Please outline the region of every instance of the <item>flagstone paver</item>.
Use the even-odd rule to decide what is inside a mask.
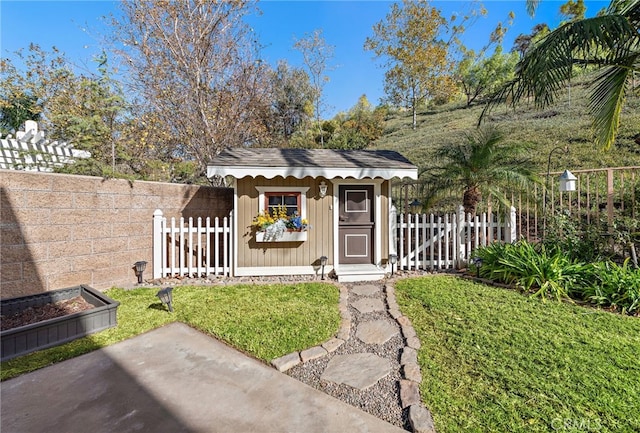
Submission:
[[[399,332],[393,324],[386,320],[374,320],[360,323],[357,328],[356,337],[367,344],[384,344]]]
[[[352,288],[352,293],[358,296],[371,296],[379,294],[381,291],[379,286],[371,284],[360,284],[362,285],[357,285]]]
[[[375,298],[363,298],[359,300],[352,303],[352,306],[356,309],[361,313],[365,314],[373,312],[384,311],[385,309],[384,303],[381,299]]]
[[[332,358],[321,377],[322,380],[330,381],[335,383],[348,385],[361,390],[364,390],[370,387],[390,373],[390,368],[389,361],[374,354],[370,353],[357,353],[359,354],[341,355],[337,355]]]

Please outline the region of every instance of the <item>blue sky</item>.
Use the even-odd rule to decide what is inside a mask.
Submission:
[[[279,59],[285,59],[293,66],[303,67],[301,55],[292,48],[295,38],[301,38],[317,29],[322,29],[326,42],[334,47],[335,56],[331,63],[334,68],[327,73],[330,79],[325,88],[325,99],[327,106],[322,117],[331,117],[338,112],[350,109],[362,94],[366,94],[372,104],[377,105],[383,96],[383,82],[384,72],[373,58],[372,53],[363,51],[364,40],[372,34],[372,26],[385,17],[389,10],[390,1],[355,1],[284,1],[264,0],[258,3],[263,15],[250,18],[250,22],[264,48],[262,58],[274,66]],[[26,49],[33,41],[49,52],[54,45],[77,65],[93,69],[92,56],[101,53],[100,36],[108,31],[102,18],[117,11],[117,2],[100,0],[68,1],[51,0],[45,1],[13,0],[0,0],[0,55],[12,58],[11,53],[20,48]],[[464,38],[465,45],[477,49],[487,42],[489,33],[499,21],[505,21],[510,10],[516,14],[515,20],[505,39],[504,48],[510,51],[514,39],[521,33],[529,33],[535,24],[544,22],[553,27],[560,21],[559,6],[566,1],[554,0],[543,0],[534,18],[527,16],[524,0],[490,0],[483,3],[489,14],[469,29]],[[446,17],[469,8],[470,1],[439,0],[430,3],[441,10]],[[607,5],[606,1],[587,1],[587,15],[591,16]]]

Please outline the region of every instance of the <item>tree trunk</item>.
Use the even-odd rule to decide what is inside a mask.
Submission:
[[[417,126],[417,99],[414,97],[413,96],[412,103],[412,129],[415,130],[416,130]]]
[[[463,195],[463,205],[465,213],[471,214],[474,217],[476,213],[476,209],[477,205],[481,199],[481,194],[478,186],[469,186],[465,191]]]

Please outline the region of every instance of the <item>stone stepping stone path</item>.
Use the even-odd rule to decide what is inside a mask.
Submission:
[[[387,342],[394,336],[398,334],[398,328],[386,320],[374,320],[360,323],[357,328],[356,337],[366,344],[374,344],[381,345]]]
[[[344,384],[349,385],[360,390],[365,390],[373,385],[390,373],[390,363],[386,359],[370,353],[360,353],[348,355],[335,355],[329,362],[326,369],[320,379],[340,384]]]
[[[385,310],[385,305],[381,299],[371,298],[363,298],[353,303],[352,306],[361,313],[365,314],[367,313],[383,311]]]
[[[420,403],[419,386],[422,379],[417,359],[417,351],[420,347],[420,343],[408,319],[400,313],[392,284],[383,282],[369,283],[356,283],[340,286],[340,310],[342,318],[341,327],[337,336],[318,346],[290,354],[272,361],[276,368],[309,385],[406,430],[416,432],[435,433],[431,413]]]

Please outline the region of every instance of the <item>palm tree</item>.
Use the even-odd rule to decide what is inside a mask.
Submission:
[[[521,144],[504,142],[502,134],[496,128],[481,128],[466,136],[465,141],[456,146],[447,146],[439,148],[436,152],[435,156],[438,161],[442,161],[442,165],[424,171],[421,176],[429,187],[427,200],[440,196],[445,192],[462,193],[463,205],[465,212],[475,215],[477,206],[481,200],[483,193],[493,196],[505,204],[505,186],[512,190],[537,180],[529,160],[524,158],[527,148]]]
[[[626,94],[636,72],[640,71],[640,0],[612,0],[605,14],[592,18],[573,21],[565,24],[550,33],[537,44],[530,48],[516,67],[516,77],[493,96],[481,115],[480,122],[492,107],[507,99],[513,106],[522,100],[532,97],[537,107],[541,108],[553,104],[555,99],[570,81],[574,66],[594,66],[599,71],[591,85],[592,89],[588,106],[593,116],[593,125],[596,143],[604,149],[609,149],[616,137]],[[528,10],[532,13],[539,2],[538,0],[527,0]]]

